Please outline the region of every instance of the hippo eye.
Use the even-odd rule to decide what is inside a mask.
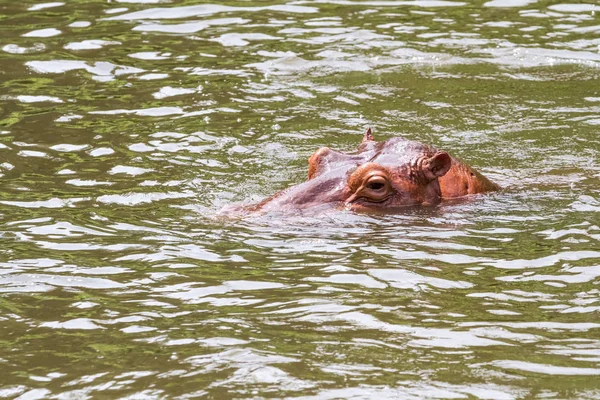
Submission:
[[[373,202],[379,202],[383,201],[388,198],[391,194],[390,189],[390,185],[386,177],[380,175],[376,175],[369,178],[367,182],[364,185],[364,189],[362,192],[362,196],[365,200]]]
[[[347,205],[357,201],[363,206],[368,206],[368,203],[383,203],[392,197],[395,192],[394,187],[387,168],[375,163],[366,163],[359,167],[350,177],[348,183],[348,187],[353,193],[346,201]],[[370,205],[376,207],[379,205]]]
[[[385,184],[381,182],[372,182],[367,185],[367,188],[377,191],[383,189],[385,186]]]

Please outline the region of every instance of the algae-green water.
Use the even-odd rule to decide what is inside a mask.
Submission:
[[[600,398],[600,6],[594,0],[407,0],[234,1],[142,0],[37,2],[0,0],[0,399],[250,399],[273,398],[334,399],[590,399]],[[222,218],[220,208],[239,202],[249,204],[306,179],[306,159],[321,146],[350,152],[369,126],[378,140],[398,136],[431,144],[462,159],[502,186],[501,191],[389,215],[363,215],[346,211]]]

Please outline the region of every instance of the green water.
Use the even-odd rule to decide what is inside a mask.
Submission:
[[[600,143],[600,6],[592,0],[572,3],[545,0],[441,1],[228,1],[217,3],[142,0],[38,2],[0,0],[0,398],[37,399],[125,398],[130,399],[253,398],[360,399],[592,399],[600,397]],[[464,160],[504,187],[500,192],[380,217],[338,211],[297,216],[263,216],[229,220],[216,216],[221,208],[236,202],[252,203],[306,178],[306,159],[320,146],[351,151],[368,125],[381,140],[397,135],[435,145]]]

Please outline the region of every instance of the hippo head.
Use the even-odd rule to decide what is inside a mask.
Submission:
[[[399,208],[412,205],[431,205],[439,203],[443,198],[439,179],[449,172],[455,160],[447,153],[421,143],[400,138],[394,138],[381,142],[375,141],[369,128],[356,152],[348,153],[337,152],[326,147],[318,149],[309,159],[308,181],[285,190],[246,210],[253,211],[261,210],[270,211],[300,210],[322,205],[327,205],[357,211],[392,211]]]
[[[326,148],[319,149],[309,159],[309,182],[314,180],[317,185],[320,180],[339,179],[337,187],[342,189],[336,191],[337,200],[347,209],[357,211],[383,211],[411,205],[428,205],[437,204],[442,198],[440,186],[438,179],[447,173],[451,167],[452,160],[448,153],[420,143],[399,138],[393,138],[379,143],[374,140],[370,129],[368,129],[356,154],[339,153]]]

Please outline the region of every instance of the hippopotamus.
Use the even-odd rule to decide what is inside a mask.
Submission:
[[[355,152],[345,153],[322,147],[312,154],[308,160],[308,180],[302,183],[284,190],[269,197],[257,204],[242,207],[243,212],[280,212],[305,210],[319,206],[328,205],[337,208],[361,212],[397,212],[408,206],[420,205],[425,206],[435,205],[446,199],[498,190],[500,187],[463,162],[432,146],[399,137],[395,137],[379,142],[375,140],[370,128],[365,131],[362,141]]]

